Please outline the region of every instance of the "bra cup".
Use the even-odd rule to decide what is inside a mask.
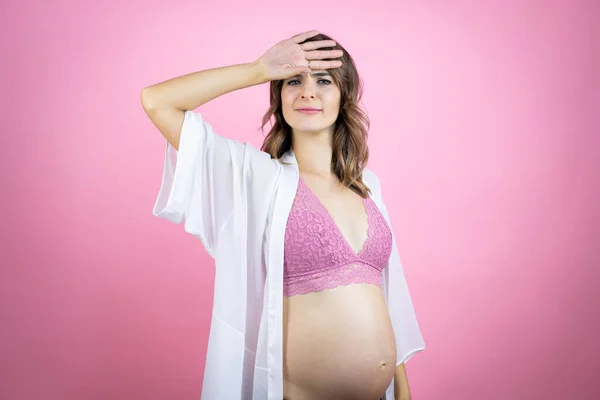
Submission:
[[[325,208],[304,182],[300,179],[297,191],[287,223],[284,244],[284,292],[290,294],[305,293],[352,283],[370,283],[381,285],[382,272],[391,254],[392,240],[391,232],[385,220],[370,197],[364,199],[368,222],[368,235],[360,252],[356,253],[345,239]]]

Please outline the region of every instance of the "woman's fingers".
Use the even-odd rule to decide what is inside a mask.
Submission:
[[[319,50],[317,51],[312,51],[305,54],[305,58],[308,60],[314,60],[325,59],[341,57],[343,55],[343,51],[341,50]]]
[[[327,69],[338,68],[342,66],[342,62],[338,60],[325,61],[319,60],[315,61],[313,60],[309,62],[309,66],[311,70],[322,70]]]
[[[304,51],[309,51],[317,49],[323,47],[334,47],[336,44],[336,42],[332,40],[324,40],[320,41],[306,42],[301,45]]]
[[[305,32],[295,36],[293,38],[296,43],[300,43],[311,37],[318,35],[320,33],[316,30],[312,30],[312,31]]]
[[[341,57],[343,56],[343,51],[338,49],[336,50],[317,50],[326,47],[335,47],[337,43],[333,40],[325,40],[305,42],[306,40],[319,34],[317,30],[312,30],[293,37],[293,40],[298,44],[302,43],[301,46],[304,51],[305,59],[309,61],[309,66],[312,70],[323,69],[328,69],[341,67],[342,63],[340,60],[323,60]]]

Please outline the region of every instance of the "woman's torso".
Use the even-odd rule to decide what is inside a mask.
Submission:
[[[319,399],[380,399],[395,373],[396,355],[396,345],[389,316],[381,288],[381,271],[361,263],[352,263],[344,269],[358,268],[357,283],[337,285],[318,280],[327,280],[328,276],[313,279],[319,283],[311,290],[287,290],[283,299],[283,356],[284,398],[288,400]],[[323,180],[303,174],[299,183],[297,197],[292,211],[296,213],[294,221],[301,221],[297,236],[290,234],[290,226],[286,232],[286,250],[291,245],[287,235],[303,245],[296,257],[302,257],[301,251],[312,254],[305,259],[317,262],[325,257],[318,258],[313,254],[323,251],[333,254],[344,254],[348,258],[363,256],[374,265],[383,265],[384,258],[389,255],[389,242],[387,246],[373,242],[378,238],[368,236],[377,233],[385,245],[387,231],[373,228],[374,224],[382,224],[383,219],[370,199],[363,200],[358,194],[347,188],[341,188]],[[340,246],[340,252],[320,248],[320,235],[337,235],[336,246]],[[321,216],[314,221],[314,215]]]

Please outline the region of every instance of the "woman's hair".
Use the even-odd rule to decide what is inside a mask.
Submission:
[[[343,51],[343,57],[334,59],[342,61],[342,67],[328,69],[334,82],[340,90],[341,95],[339,115],[336,121],[333,136],[332,170],[344,185],[366,198],[370,192],[362,180],[362,172],[368,161],[369,153],[367,141],[370,124],[368,116],[359,107],[363,92],[362,81],[359,76],[353,59],[345,49],[336,40],[336,46],[323,48],[319,50],[334,50],[339,49]],[[274,117],[274,122],[263,143],[261,149],[276,159],[280,159],[290,148],[292,144],[292,129],[285,121],[282,111],[281,91],[283,84],[283,80],[270,81],[270,107],[263,117],[261,129],[264,133],[264,126]],[[325,40],[332,40],[328,35],[319,34],[306,40],[305,42]]]

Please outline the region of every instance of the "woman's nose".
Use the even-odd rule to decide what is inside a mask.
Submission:
[[[302,90],[301,95],[304,98],[314,98],[315,96],[315,91],[312,89],[307,89],[306,87]]]
[[[315,89],[313,85],[313,84],[307,82],[307,83],[304,84],[302,88],[301,95],[304,98],[311,97],[309,98],[314,98],[315,96]]]

